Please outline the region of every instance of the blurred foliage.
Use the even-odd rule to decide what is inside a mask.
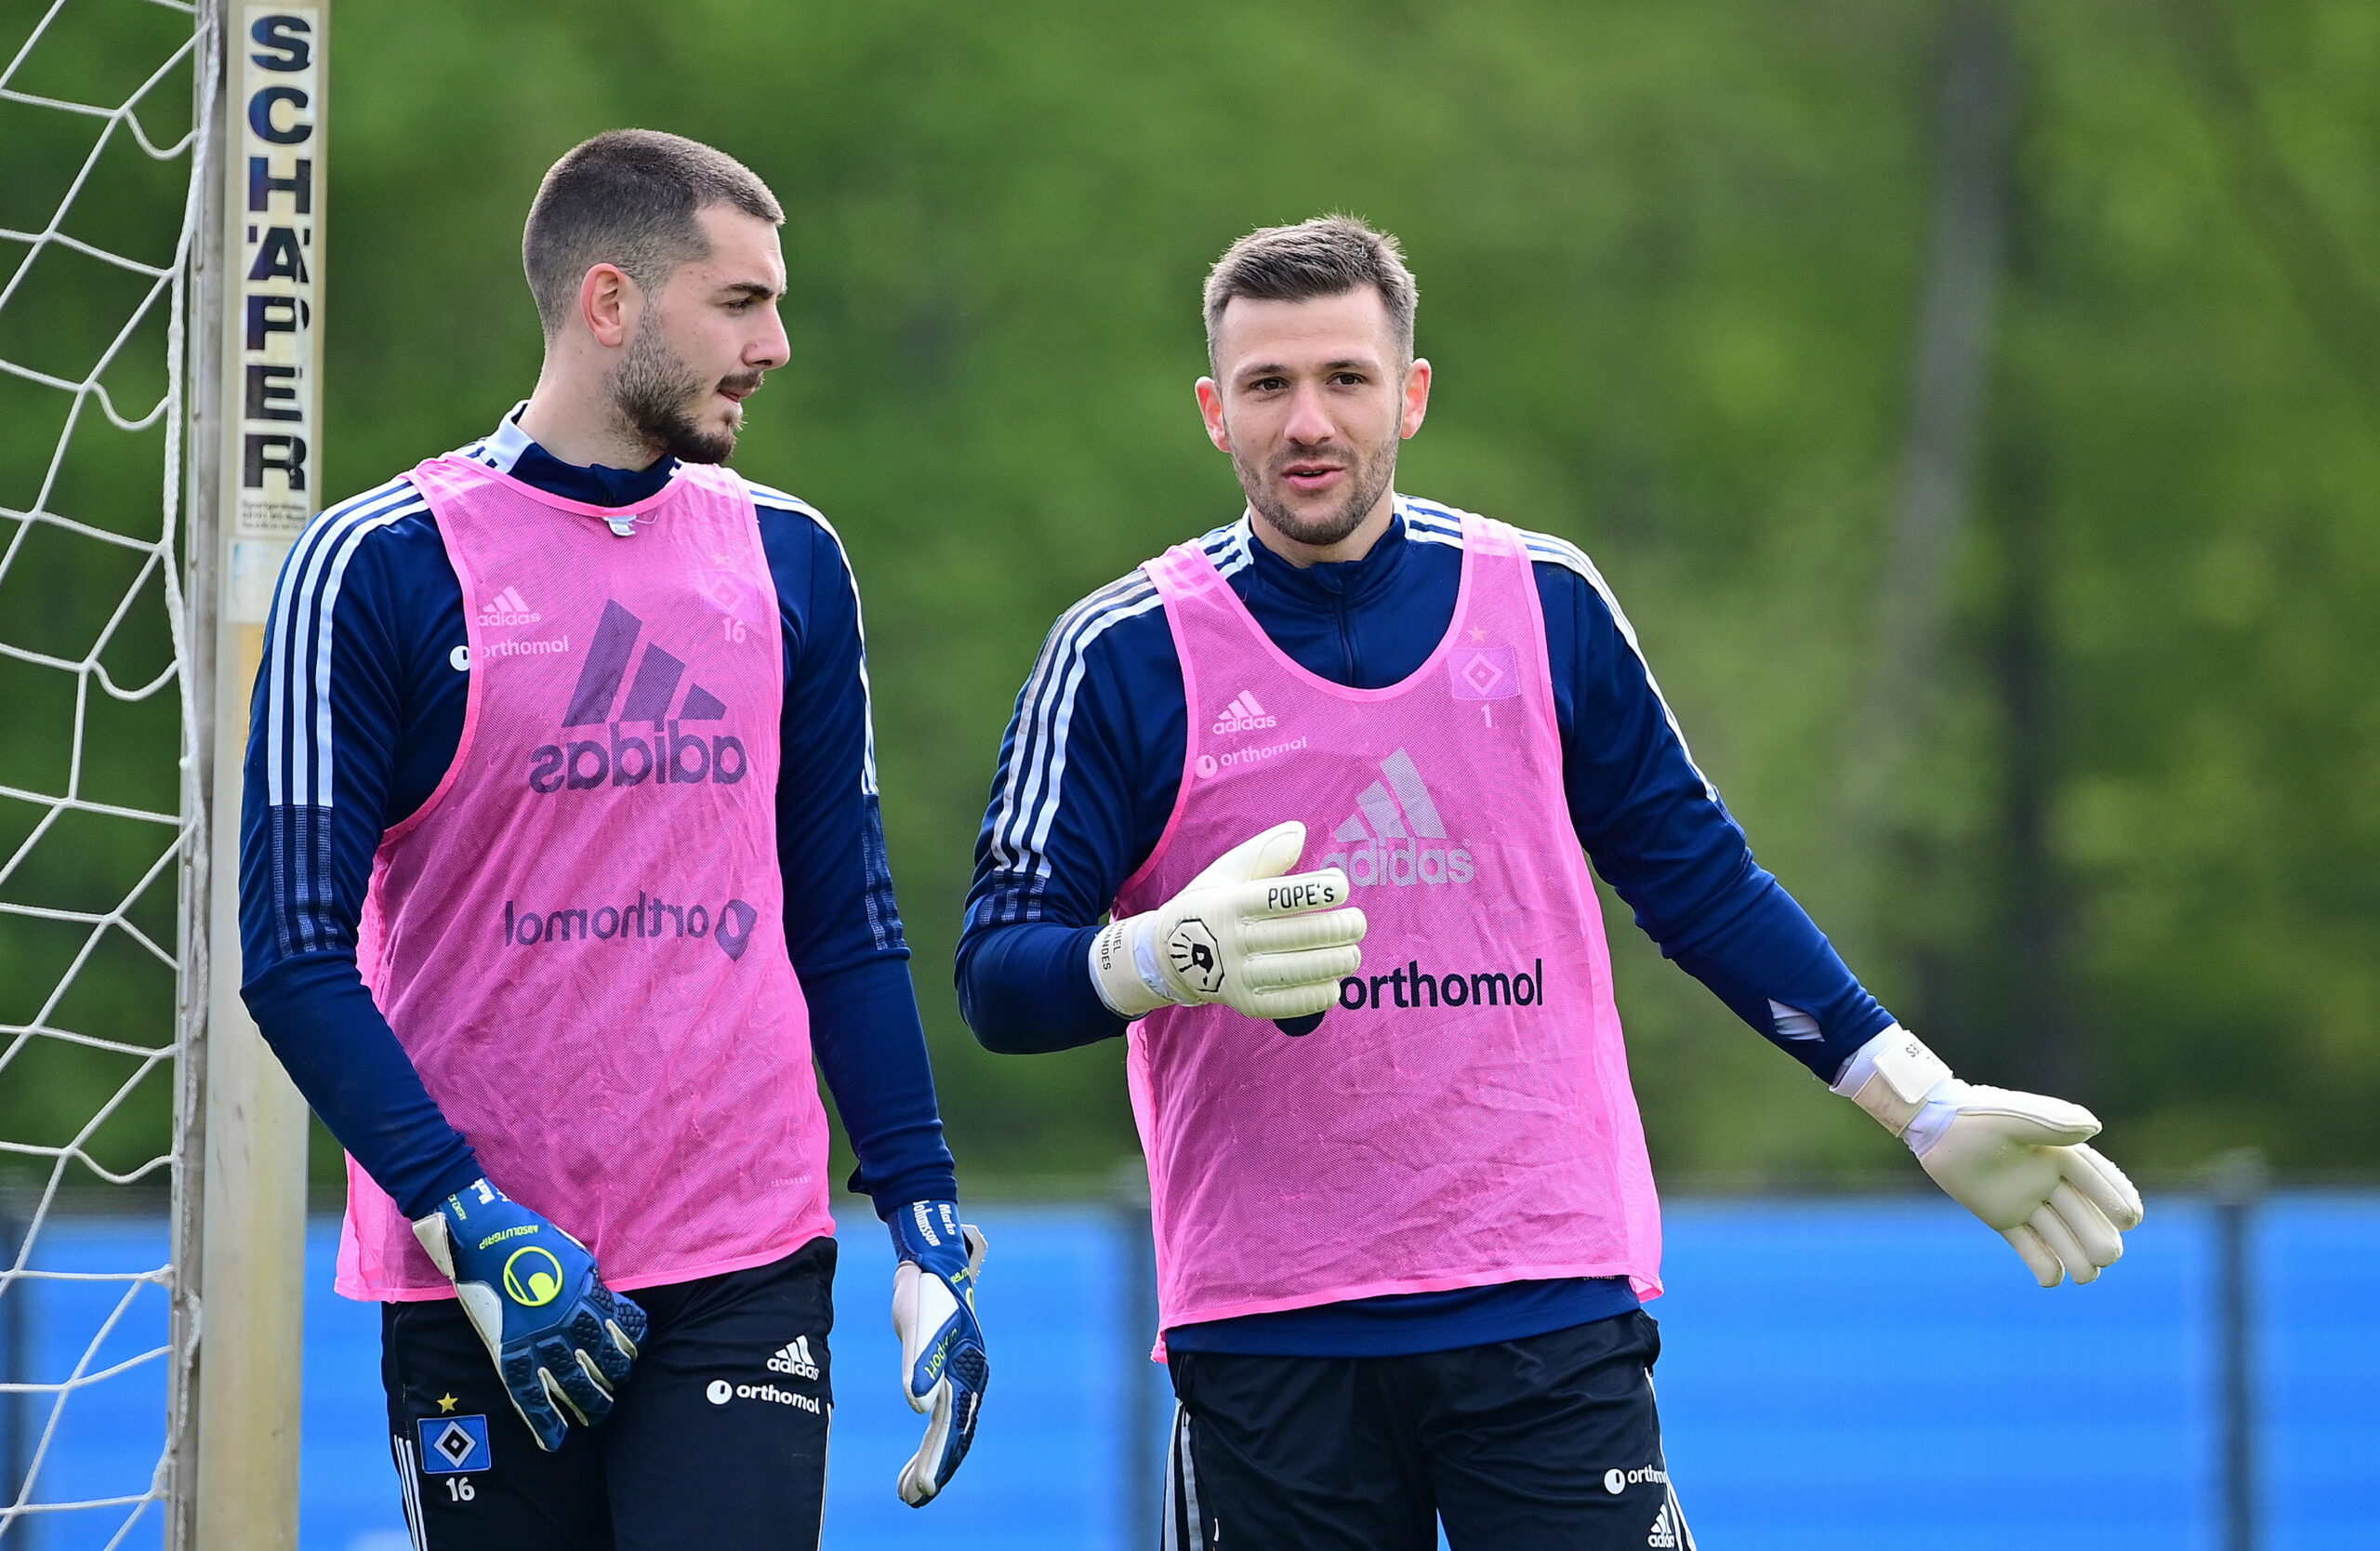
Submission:
[[[2272,204],[2247,197],[2174,16],[2188,0],[2013,7],[2023,83],[2014,202],[1974,530],[1959,563],[1957,634],[1896,813],[1893,879],[1878,898],[1854,898],[1830,864],[1832,808],[1859,706],[1908,417],[1910,358],[1932,205],[1944,9],[1887,0],[1221,4],[1131,8],[1038,0],[995,6],[616,0],[488,7],[342,5],[332,39],[328,462],[335,497],[479,434],[534,381],[539,337],[518,272],[519,224],[543,169],[581,137],[628,123],[688,133],[747,159],[786,205],[793,362],[755,402],[738,466],[815,501],[840,524],[866,590],[889,834],[955,1149],[975,1173],[1097,1173],[1132,1147],[1116,1046],[1023,1060],[975,1048],[948,992],[949,957],[998,734],[1045,629],[1074,598],[1238,510],[1236,486],[1197,427],[1198,280],[1222,245],[1251,226],[1348,208],[1400,234],[1421,283],[1421,345],[1439,372],[1431,424],[1407,451],[1401,486],[1579,540],[1618,590],[1701,762],[1779,876],[1849,942],[1877,994],[1978,1081],[2060,1083],[2101,1111],[2125,1164],[2175,1169],[2246,1142],[2299,1169],[2380,1165],[2380,1134],[2360,1118],[2380,1096],[2380,433],[2343,341],[2293,280]],[[1893,1145],[1667,965],[1613,907],[1613,949],[1657,1163],[1784,1177],[1895,1167]],[[2230,1],[2228,16],[2256,112],[2320,237],[2348,255],[2380,250],[2380,8],[2352,0]],[[2046,853],[2016,868],[2006,842],[2010,773],[2027,761],[2044,785]],[[10,426],[7,477],[46,457],[46,432]],[[0,754],[56,733],[12,709]],[[2045,720],[2011,722],[2018,663]],[[2030,1036],[2045,995],[2057,1001],[2058,1048]],[[11,172],[52,152],[11,139]],[[2380,285],[2359,256],[2344,283]]]

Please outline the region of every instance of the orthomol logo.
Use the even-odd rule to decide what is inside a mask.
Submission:
[[[1535,959],[1529,970],[1456,971],[1427,971],[1415,960],[1388,973],[1343,977],[1340,984],[1340,1007],[1351,1011],[1363,1010],[1460,1008],[1471,1005],[1528,1007],[1546,1003],[1542,959]]]
[[[1196,772],[1200,778],[1213,778],[1222,769],[1258,763],[1285,754],[1303,751],[1308,746],[1307,737],[1302,736],[1270,744],[1227,751],[1221,756],[1201,752],[1196,760]]]
[[[524,948],[597,941],[618,943],[708,939],[733,961],[742,958],[760,916],[758,909],[739,898],[730,898],[714,910],[707,905],[672,903],[640,890],[633,899],[590,907],[566,906],[548,910],[522,910],[509,899],[504,907],[503,939],[507,947]]]
[[[536,793],[652,785],[735,784],[747,773],[749,761],[741,739],[724,732],[684,731],[687,723],[721,722],[729,713],[724,703],[698,683],[685,683],[686,662],[656,644],[647,644],[630,681],[628,672],[643,622],[615,602],[608,602],[561,724],[602,730],[599,735],[537,747],[530,755],[526,785]],[[626,730],[650,724],[649,736]]]

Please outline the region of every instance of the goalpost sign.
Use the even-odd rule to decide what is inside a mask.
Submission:
[[[237,444],[237,457],[225,459],[223,498],[231,533],[222,620],[251,637],[265,625],[281,559],[319,507],[316,446],[320,407],[320,243],[324,163],[324,7],[246,5],[232,44],[239,70],[235,125],[240,152],[226,166],[227,324],[237,335],[224,342],[228,430]]]
[[[209,822],[191,852],[185,898],[192,987],[186,995],[181,1153],[186,1178],[176,1210],[178,1297],[172,1543],[178,1551],[288,1551],[297,1544],[307,1135],[306,1108],[241,1004],[237,885],[242,774],[249,706],[277,575],[297,537],[322,505],[320,444],[326,4],[267,5],[206,0],[201,14],[200,113],[203,223],[193,249],[190,553],[197,764],[190,777]]]

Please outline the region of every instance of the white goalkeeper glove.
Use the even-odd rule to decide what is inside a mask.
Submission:
[[[2076,1283],[2089,1283],[2122,1254],[2122,1231],[2137,1226],[2145,1215],[2142,1199],[2126,1176],[2086,1143],[2101,1127],[2084,1107],[2060,1099],[1963,1082],[1923,1042],[1896,1024],[1861,1047],[1831,1086],[1907,1143],[1936,1184],[2005,1238],[2045,1289],[2070,1276]]]
[[[1224,1003],[1251,1017],[1279,1020],[1319,1014],[1339,1001],[1339,980],[1356,972],[1367,924],[1363,910],[1347,905],[1350,884],[1340,868],[1282,877],[1302,854],[1305,826],[1293,820],[1262,833],[1223,854],[1166,904],[1153,910],[1112,921],[1096,935],[1090,956],[1091,976],[1104,1003],[1121,1016],[1135,1019],[1165,1004]]]

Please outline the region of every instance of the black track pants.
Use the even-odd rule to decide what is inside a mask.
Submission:
[[[1694,1543],[1667,1477],[1650,1376],[1659,1349],[1655,1321],[1636,1311],[1527,1339],[1412,1356],[1345,1359],[1179,1353],[1170,1360],[1178,1404],[1163,1546],[1171,1551],[1435,1551],[1440,1520],[1452,1551],[1692,1551]]]

